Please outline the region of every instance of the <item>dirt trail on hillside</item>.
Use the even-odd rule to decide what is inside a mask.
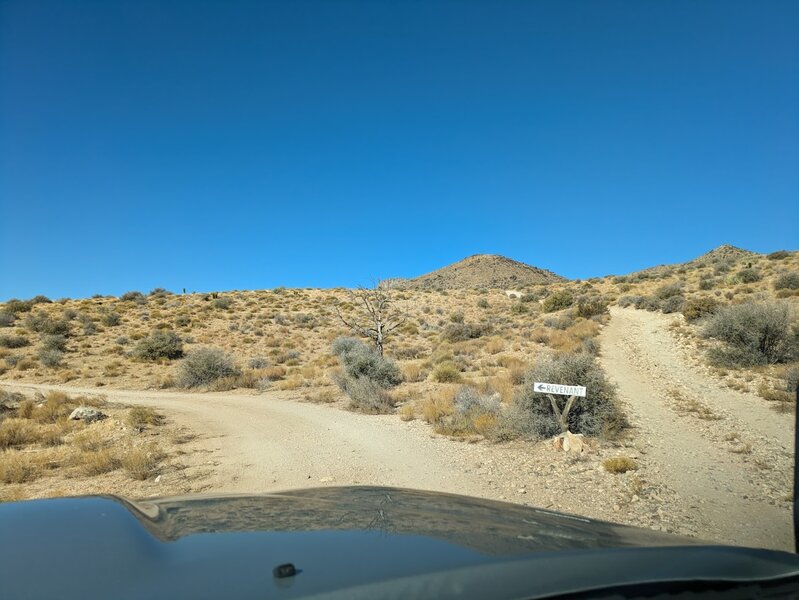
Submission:
[[[672,319],[664,315],[631,309],[613,308],[611,321],[602,334],[602,362],[611,380],[617,384],[622,401],[627,405],[644,460],[664,484],[679,494],[683,503],[692,509],[692,517],[705,537],[734,543],[788,549],[793,545],[791,515],[788,500],[792,483],[793,429],[791,416],[775,413],[762,398],[724,388],[692,365],[676,342],[668,327]]]

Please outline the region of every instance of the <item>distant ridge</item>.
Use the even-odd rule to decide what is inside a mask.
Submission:
[[[728,244],[724,244],[694,259],[686,264],[699,265],[704,265],[722,260],[736,261],[742,259],[760,256],[758,253],[736,247]]]
[[[515,289],[538,284],[546,284],[566,281],[566,278],[547,270],[526,264],[500,255],[484,254],[476,254],[427,274],[411,279],[395,279],[390,281],[393,287],[405,289],[464,289],[487,288]]]
[[[723,244],[689,261],[683,263],[665,264],[647,268],[631,274],[646,273],[657,273],[664,270],[675,268],[692,268],[704,266],[722,261],[734,263],[744,259],[757,257],[762,255],[755,252],[727,244]]]

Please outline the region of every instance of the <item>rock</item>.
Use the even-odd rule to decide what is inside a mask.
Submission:
[[[108,416],[95,408],[86,406],[80,406],[73,410],[69,417],[70,420],[82,420],[88,423],[104,419]]]
[[[585,450],[587,450],[587,445],[582,434],[573,434],[569,431],[554,438],[553,443],[555,449],[573,453],[581,453]]]

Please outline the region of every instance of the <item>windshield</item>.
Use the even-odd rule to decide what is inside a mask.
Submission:
[[[683,536],[682,540],[791,551],[795,407],[799,370],[799,61],[797,4],[785,2],[147,2],[8,1],[0,9],[0,502],[109,493],[130,500],[188,495],[255,494],[347,486],[375,486],[450,493],[570,515],[578,524],[598,520]],[[415,535],[436,517],[411,512]]]

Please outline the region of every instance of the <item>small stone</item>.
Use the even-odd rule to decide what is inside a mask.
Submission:
[[[88,423],[104,419],[108,416],[95,408],[84,406],[80,406],[73,410],[69,417],[70,420],[82,420]]]

